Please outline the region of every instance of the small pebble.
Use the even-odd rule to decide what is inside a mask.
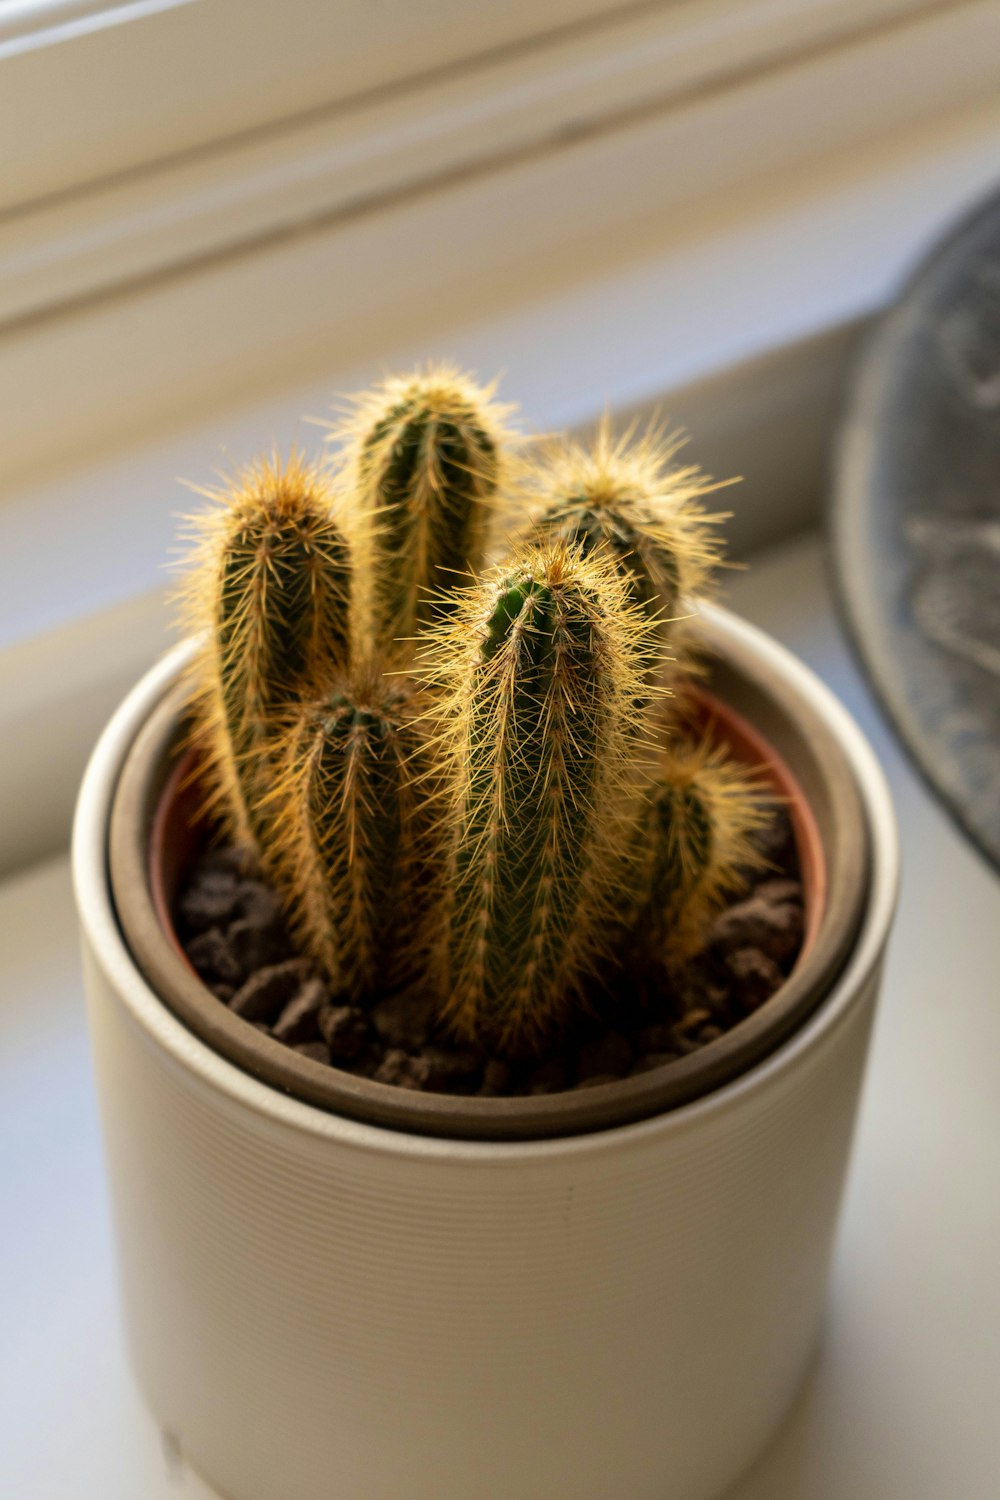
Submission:
[[[437,1007],[431,997],[401,993],[386,998],[372,1007],[371,1017],[377,1031],[389,1048],[415,1051],[429,1041],[437,1019]]]
[[[425,1089],[430,1073],[430,1067],[425,1058],[411,1056],[398,1047],[388,1051],[373,1076],[376,1081],[412,1090],[419,1091]]]
[[[309,967],[307,960],[295,959],[260,969],[249,977],[232,998],[229,1009],[247,1020],[262,1020],[271,1023],[294,996],[307,976]]]
[[[203,932],[214,927],[224,927],[234,918],[238,907],[239,889],[235,876],[228,870],[203,875],[184,893],[178,905],[178,913],[182,923],[193,932]]]
[[[789,902],[803,904],[803,887],[800,881],[787,878],[775,878],[758,883],[753,893],[755,897],[773,905],[779,905]]]
[[[353,1061],[361,1055],[367,1045],[370,1032],[369,1021],[364,1012],[357,1007],[325,1004],[319,1010],[317,1019],[320,1032],[329,1049],[332,1058],[339,1061]]]
[[[249,976],[255,970],[275,964],[290,956],[291,949],[280,928],[273,925],[260,924],[249,918],[241,917],[231,923],[227,931],[227,938],[244,975]]]
[[[236,986],[243,979],[243,972],[225,935],[217,928],[213,928],[194,937],[187,945],[186,950],[188,958],[200,976],[209,983],[216,982]]]
[[[711,930],[711,945],[724,953],[731,953],[742,948],[756,948],[780,966],[788,962],[795,956],[801,943],[803,924],[802,908],[794,903],[771,904],[755,896],[728,909],[717,918]]]
[[[740,998],[746,1012],[751,1012],[759,1008],[777,989],[783,981],[783,975],[772,958],[753,947],[741,948],[728,955],[726,962],[737,984]]]
[[[305,980],[298,992],[284,1007],[273,1026],[273,1034],[276,1039],[293,1045],[318,1039],[318,1012],[328,1001],[328,991],[322,980],[314,976]]]
[[[716,956],[706,951],[700,959],[676,978],[674,987],[676,996],[676,1013],[683,1017],[693,1010],[716,1010],[725,1006],[728,996],[729,977],[725,970],[718,970]]]
[[[675,1039],[679,1036],[689,1040],[697,1036],[701,1029],[712,1021],[711,1013],[703,1007],[696,1007],[686,1012],[674,1026],[673,1033]]]

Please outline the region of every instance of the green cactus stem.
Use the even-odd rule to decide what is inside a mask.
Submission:
[[[421,935],[436,874],[430,855],[431,805],[424,716],[416,691],[403,677],[371,673],[336,682],[322,700],[301,706],[283,739],[280,777],[273,790],[277,842],[276,865],[301,947],[318,961],[337,989],[361,1000],[412,977],[428,966]]]
[[[195,736],[203,751],[214,804],[237,842],[257,846],[266,858],[271,835],[270,818],[265,807],[274,770],[271,754],[283,720],[302,693],[312,694],[333,671],[347,667],[351,563],[328,481],[294,455],[285,466],[276,459],[261,462],[242,472],[224,492],[208,492],[220,504],[195,521],[198,544],[182,595],[189,623],[203,640],[195,666]]]
[[[761,775],[731,758],[725,748],[704,738],[697,741],[672,743],[662,755],[658,775],[648,797],[645,835],[647,864],[644,884],[648,898],[638,923],[643,950],[675,967],[704,947],[712,922],[730,898],[744,887],[749,873],[764,866],[755,841],[771,814],[775,799]]]
[[[427,659],[444,695],[442,742],[447,752],[451,853],[446,931],[442,956],[446,1018],[461,1037],[514,1054],[530,1050],[568,1018],[590,979],[608,960],[615,922],[631,872],[632,768],[640,687],[651,627],[610,560],[559,543],[528,548],[459,596],[453,618],[439,627]]]
[[[333,429],[331,437],[342,442],[342,470],[357,499],[360,544],[364,547],[364,594],[358,596],[358,640],[367,640],[374,651],[386,651],[394,642],[409,641],[446,605],[451,592],[469,579],[482,562],[494,497],[500,477],[501,451],[509,409],[492,402],[492,388],[484,389],[450,368],[440,367],[406,378],[392,378],[355,402],[347,421]]]
[[[706,477],[696,466],[676,466],[675,459],[681,443],[652,426],[638,439],[632,428],[616,440],[607,417],[603,419],[591,449],[564,438],[547,444],[536,461],[524,469],[524,487],[532,512],[526,534],[578,544],[587,555],[600,548],[609,553],[627,581],[631,599],[657,621],[659,652],[677,657],[680,637],[673,624],[696,596],[704,596],[721,556],[721,543],[714,529],[723,516],[706,512],[701,501],[722,486]]]

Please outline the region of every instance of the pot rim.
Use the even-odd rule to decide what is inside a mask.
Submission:
[[[894,909],[898,875],[898,847],[891,801],[878,762],[847,712],[805,666],[763,633],[717,606],[703,606],[702,615],[715,646],[753,652],[769,675],[803,699],[831,732],[852,775],[869,843],[870,875],[861,921],[845,961],[810,1015],[768,1054],[710,1092],[641,1119],[591,1127],[584,1133],[497,1139],[422,1133],[352,1118],[297,1099],[252,1076],[201,1041],[180,1021],[147,983],[124,940],[114,909],[107,860],[107,831],[120,769],[142,725],[171,687],[188,657],[190,642],[176,648],[137,685],[110,722],[93,755],[81,790],[74,832],[73,868],[78,909],[91,949],[133,1019],[177,1064],[197,1074],[207,1087],[226,1096],[230,1103],[320,1138],[332,1136],[359,1149],[452,1160],[458,1157],[478,1162],[510,1163],[555,1152],[600,1150],[623,1139],[622,1131],[636,1137],[686,1131],[727,1111],[749,1091],[768,1086],[776,1074],[802,1060],[845,1015],[880,960]]]

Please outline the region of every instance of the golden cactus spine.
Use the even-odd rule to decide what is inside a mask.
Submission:
[[[343,444],[341,461],[346,479],[356,494],[365,593],[358,596],[357,635],[375,651],[387,650],[393,642],[410,641],[447,603],[447,594],[466,581],[483,560],[494,496],[500,477],[502,448],[509,409],[493,403],[492,391],[443,366],[405,378],[392,378],[355,402],[348,419],[330,434]]]
[[[748,872],[763,865],[755,841],[773,809],[774,797],[760,777],[729,757],[724,747],[705,739],[672,745],[663,753],[657,777],[649,793],[646,820],[647,869],[644,882],[648,900],[639,924],[648,950],[677,966],[704,946],[714,918],[744,885]]]
[[[209,492],[218,505],[195,522],[199,542],[183,595],[189,622],[203,640],[196,664],[195,729],[203,750],[216,807],[237,842],[259,844],[266,854],[269,816],[267,807],[276,737],[284,716],[302,693],[311,694],[330,672],[347,666],[351,561],[329,484],[322,474],[293,455],[285,465],[276,458],[247,467],[224,491]]]
[[[610,561],[558,543],[528,549],[459,596],[452,620],[440,626],[429,657],[444,694],[442,743],[447,752],[451,854],[443,973],[446,1016],[459,1036],[513,1053],[528,1049],[560,1024],[609,955],[616,917],[629,876],[631,851],[629,814],[640,689],[651,628]]]
[[[276,842],[275,862],[301,946],[321,964],[335,986],[356,998],[369,999],[381,988],[414,977],[427,963],[421,944],[421,926],[434,873],[429,855],[431,789],[429,784],[424,716],[414,689],[405,679],[372,671],[336,682],[321,701],[301,705],[284,736],[280,773],[272,794]]]
[[[532,511],[527,534],[579,545],[587,555],[598,549],[606,550],[626,579],[631,599],[658,622],[658,646],[676,652],[678,632],[672,626],[687,601],[704,594],[721,559],[721,544],[715,529],[723,515],[707,513],[702,501],[721,486],[693,466],[679,466],[675,462],[680,443],[652,425],[638,438],[633,427],[616,440],[606,416],[590,449],[563,437],[543,447],[535,461],[523,468],[523,487]]]

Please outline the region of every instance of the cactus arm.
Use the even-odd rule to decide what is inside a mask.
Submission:
[[[657,621],[661,647],[666,649],[677,634],[671,626],[690,600],[705,593],[722,554],[715,528],[723,516],[706,512],[702,501],[720,487],[694,467],[674,463],[680,442],[651,427],[637,440],[631,430],[615,440],[606,417],[590,450],[564,438],[548,444],[536,462],[524,468],[522,485],[532,511],[526,534],[579,545],[586,554],[606,549],[626,580],[630,598]]]
[[[342,443],[342,468],[357,496],[359,536],[364,549],[365,596],[358,599],[358,634],[378,652],[415,636],[447,603],[450,593],[482,563],[495,493],[501,478],[501,458],[509,409],[492,402],[492,389],[484,389],[451,369],[439,368],[404,379],[392,379],[357,401],[347,421],[333,428],[331,436]]]
[[[382,644],[411,635],[427,620],[432,596],[441,594],[482,560],[488,519],[486,504],[495,487],[497,460],[495,444],[470,408],[449,414],[435,409],[431,393],[417,393],[395,405],[375,427],[363,445],[359,471],[362,493],[376,512],[378,565],[374,576],[375,633]]]
[[[403,680],[372,674],[362,681],[343,679],[320,701],[300,705],[283,739],[280,776],[272,793],[278,837],[276,864],[302,948],[314,957],[338,989],[364,1000],[418,966],[417,920],[423,909],[418,872],[425,861],[429,822],[422,720],[412,688]]]
[[[222,503],[198,520],[199,540],[183,597],[188,621],[203,642],[195,667],[194,720],[216,806],[239,843],[255,843],[266,853],[271,831],[262,807],[273,772],[271,753],[280,721],[299,695],[346,662],[351,568],[347,544],[327,481],[293,456],[287,465],[267,461],[243,472],[226,491],[212,493]]]
[[[456,619],[440,627],[430,657],[443,681],[445,740],[450,747],[452,846],[445,968],[449,980],[445,1015],[459,1035],[512,1052],[529,1050],[563,1021],[586,981],[607,957],[609,932],[631,864],[626,811],[638,692],[650,625],[627,600],[625,586],[608,561],[561,545],[527,550],[514,565],[497,569],[456,603]]]
[[[723,747],[704,738],[695,743],[670,745],[663,755],[657,779],[649,794],[646,831],[647,847],[646,890],[649,898],[639,926],[646,934],[650,953],[676,967],[705,945],[712,922],[730,898],[744,886],[747,873],[764,865],[754,840],[767,821],[774,799],[760,775],[734,761]]]

